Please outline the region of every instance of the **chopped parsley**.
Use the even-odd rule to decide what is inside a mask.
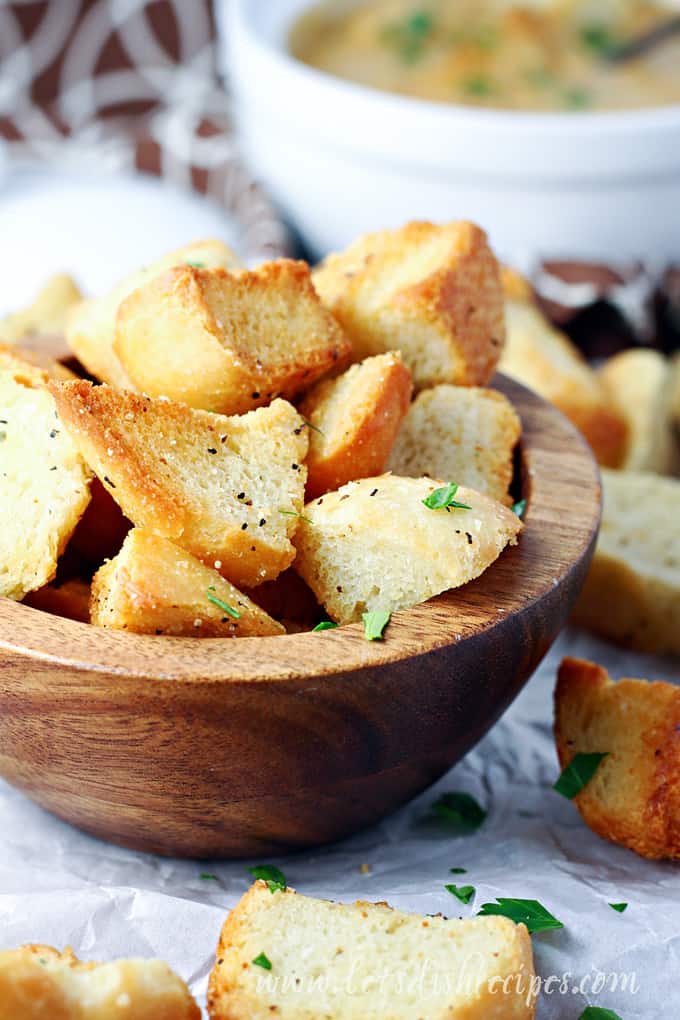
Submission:
[[[615,36],[609,27],[602,23],[592,23],[582,26],[580,33],[580,38],[584,47],[597,57],[606,57],[617,48],[618,43]]]
[[[460,829],[470,832],[479,828],[487,817],[487,813],[472,796],[464,792],[449,792],[442,795],[432,806],[432,810],[438,817]]]
[[[426,45],[435,31],[435,23],[431,14],[426,10],[415,10],[404,18],[385,26],[381,34],[384,42],[396,50],[397,54],[404,63],[414,63],[422,57],[425,51]]]
[[[477,916],[499,915],[507,917],[517,923],[524,923],[530,933],[546,930],[560,929],[565,926],[556,918],[538,901],[529,899],[523,899],[503,898],[499,897],[496,902],[483,904]]]
[[[366,639],[370,641],[383,640],[383,633],[391,618],[391,613],[383,611],[375,611],[362,614],[362,618],[364,625]]]
[[[262,880],[266,882],[271,893],[278,891],[285,891],[287,887],[286,879],[282,871],[275,866],[271,865],[258,865],[247,869],[249,873],[253,875],[255,879]]]
[[[487,97],[494,94],[495,89],[491,79],[484,75],[479,74],[468,77],[462,84],[463,90],[466,95],[473,97]]]
[[[218,876],[210,873],[201,873],[199,876],[200,879],[204,881],[219,881]]]
[[[192,267],[196,268],[203,269],[207,268],[205,263],[201,261],[187,260],[185,264]]]
[[[271,961],[268,958],[264,952],[261,952],[257,957],[253,959],[252,963],[257,966],[267,971],[271,971],[272,967]]]
[[[557,792],[568,799],[573,799],[580,793],[593,777],[602,761],[608,756],[609,752],[595,752],[591,753],[577,753],[570,763],[563,771],[553,788]]]
[[[528,503],[527,499],[525,498],[514,503],[511,508],[514,513],[521,519],[522,519],[526,510]]]
[[[314,425],[309,421],[303,418],[304,425],[311,430],[316,432],[323,437],[325,435],[321,429]]]
[[[229,605],[214,594],[212,589],[208,589],[206,596],[209,602],[215,605],[225,613],[235,619],[240,619],[241,613]]]
[[[587,1006],[578,1019],[579,1020],[622,1020],[619,1014],[612,1010],[606,1008],[594,1006]]]
[[[435,510],[444,509],[472,509],[469,505],[458,502],[454,499],[459,487],[456,483],[451,482],[446,486],[436,489],[421,502],[429,509]]]
[[[326,620],[328,621],[322,621],[315,626],[312,630],[312,632],[320,632],[337,628],[338,624],[334,622]]]
[[[591,95],[586,89],[576,87],[565,90],[564,97],[564,102],[567,107],[575,110],[587,108],[590,103]]]
[[[624,913],[628,907],[628,903],[609,903],[610,908],[619,913]]]
[[[458,886],[454,884],[447,884],[444,888],[464,904],[468,905],[475,895],[476,891],[475,887],[470,885],[462,886]]]
[[[459,867],[455,868],[453,868],[449,869],[451,874],[465,874],[467,873],[467,869]]]
[[[313,523],[311,519],[296,511],[292,510],[279,509],[279,513],[283,515],[288,516],[296,517],[308,523]]]

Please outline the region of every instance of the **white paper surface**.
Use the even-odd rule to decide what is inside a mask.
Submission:
[[[505,717],[467,758],[433,788],[379,826],[332,847],[271,861],[283,867],[289,883],[303,893],[345,901],[386,899],[396,907],[417,912],[467,916],[498,896],[537,898],[565,924],[564,930],[533,935],[537,971],[544,979],[570,972],[565,991],[555,979],[539,1000],[538,1020],[577,1020],[587,1003],[615,1009],[624,1020],[676,1020],[680,1015],[680,865],[644,861],[631,852],[602,841],[584,826],[574,806],[549,789],[559,773],[551,734],[554,675],[562,654],[583,655],[608,666],[613,674],[679,681],[680,664],[672,660],[656,660],[623,652],[579,634],[566,633]],[[227,912],[249,885],[245,862],[174,861],[126,851],[95,840],[58,821],[0,782],[0,949],[31,941],[71,947],[86,960],[135,955],[163,957],[187,979],[202,1005],[219,932]],[[444,828],[423,821],[433,800],[447,790],[468,790],[490,811],[487,821],[475,835],[454,837]],[[447,882],[475,885],[477,894],[470,906],[464,906],[443,889]],[[608,978],[599,995],[591,986],[600,972]],[[608,902],[629,902],[625,914],[614,913]],[[450,876],[451,867],[466,867],[467,875]],[[201,880],[201,873],[215,874],[217,881]],[[370,875],[361,874],[361,864],[370,864]],[[585,977],[584,993],[574,990]],[[620,987],[611,990],[615,974]]]

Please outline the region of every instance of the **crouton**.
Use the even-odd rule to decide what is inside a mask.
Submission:
[[[220,241],[209,240],[197,242],[172,252],[131,275],[121,282],[106,296],[85,301],[74,308],[67,319],[66,338],[70,348],[90,374],[100,380],[120,388],[133,388],[113,349],[118,308],[122,301],[135,291],[175,266],[182,265],[198,266],[206,268],[238,268],[241,264],[232,251]]]
[[[680,654],[680,481],[644,473],[606,471],[602,473],[604,506],[602,523],[593,562],[572,616],[575,622],[606,638],[640,651]]]
[[[617,467],[632,471],[649,471],[661,474],[671,474],[677,465],[673,424],[673,375],[670,362],[658,351],[637,349],[623,352],[607,360],[599,372],[608,399],[618,415],[626,422],[628,435],[624,455]]]
[[[627,847],[644,857],[680,859],[680,688],[668,683],[625,678],[614,684],[604,668],[590,662],[568,658],[561,664],[555,696],[555,737],[560,764],[563,769],[580,753],[606,753],[594,776],[576,797],[575,802],[586,824],[600,836]]]
[[[90,500],[89,485],[91,475],[76,446],[58,420],[54,401],[47,388],[48,378],[46,373],[5,350],[0,352],[0,511],[3,523],[0,533],[0,595],[20,601],[28,592],[44,587],[55,575],[58,560]]]
[[[309,452],[307,460],[308,476],[306,499],[312,499],[337,488],[349,481],[382,473],[401,423],[409,408],[412,389],[411,376],[398,353],[392,352],[367,359],[336,378],[321,381],[305,398],[299,407],[300,414],[311,424]]]
[[[82,963],[67,949],[61,953],[49,946],[26,945],[17,949],[0,952],[0,1020],[133,1020],[200,1020],[201,1013],[186,984],[163,961],[138,959],[120,960],[108,963]]]
[[[394,611],[416,605],[448,589],[455,588],[480,575],[499,555],[508,543],[515,545],[523,524],[511,510],[471,489],[460,487],[455,498],[472,509],[428,509],[422,502],[442,484],[427,478],[411,479],[387,475],[353,482],[306,505],[295,539],[298,555],[293,566],[312,589],[333,620],[341,624],[358,621],[366,611]]]
[[[513,452],[521,433],[520,419],[507,398],[497,391],[489,389],[441,385],[420,393],[410,408],[395,442],[387,466],[396,475],[416,477],[453,478],[465,485],[508,505],[512,502],[508,492],[513,476]]]
[[[207,1001],[210,1020],[257,1020],[275,1015],[280,1020],[363,1020],[368,1017],[395,1020],[452,1020],[458,1018],[469,1020],[531,1020],[534,1014],[532,945],[526,927],[499,915],[452,920],[440,915],[425,918],[392,910],[387,904],[340,904],[301,896],[290,889],[271,893],[266,883],[260,880],[245,894],[224,923],[217,951],[217,960],[210,977]]]
[[[0,320],[0,343],[13,345],[19,343],[29,336],[42,333],[51,334],[60,334],[64,330],[68,313],[82,298],[79,288],[71,277],[65,274],[59,274],[50,278],[37,295],[31,305]]]
[[[39,349],[29,348],[22,345],[12,345],[0,344],[0,353],[8,354],[44,372],[49,379],[62,382],[74,380],[78,377],[68,368],[53,358],[47,353]]]
[[[81,572],[91,577],[93,573],[105,560],[113,558],[119,551],[131,527],[131,523],[123,514],[120,508],[99,479],[95,477],[90,486],[91,501],[75,529],[68,547],[68,553],[73,563],[79,562]]]
[[[506,265],[501,266],[501,278],[504,294],[507,299],[522,302],[533,302],[535,297],[533,288],[529,280],[517,271]]]
[[[135,527],[129,533],[118,556],[104,565],[92,579],[91,622],[97,626],[145,634],[215,638],[278,635],[286,630],[219,574],[173,543]]]
[[[296,553],[291,542],[303,504],[306,478],[307,428],[293,407],[282,399],[241,417],[227,417],[193,409],[169,400],[154,399],[108,387],[79,382],[52,386],[61,419],[82,454],[126,515],[135,525],[174,541],[238,586],[254,586],[275,577],[291,563]]]
[[[307,264],[284,259],[262,265],[252,272],[231,273],[182,266],[173,269],[135,291],[119,306],[114,349],[133,385],[152,396],[164,395],[197,408],[235,415],[267,404],[276,396],[294,398],[347,355],[351,347],[330,313],[323,307],[313,287]]]
[[[55,581],[36,591],[28,594],[24,600],[25,604],[35,609],[75,621],[85,623],[90,623],[90,586],[87,581],[77,578],[71,578],[62,583]]]
[[[442,226],[415,221],[398,230],[384,231],[359,238],[344,253],[330,255],[314,273],[314,285],[352,342],[356,360],[391,350],[399,350],[412,374],[416,390],[442,383],[483,386],[493,376],[504,341],[503,300],[499,267],[482,230],[470,223],[454,223]]]
[[[626,422],[611,404],[601,381],[569,339],[551,326],[536,306],[524,301],[508,300],[506,304],[506,342],[499,366],[500,371],[521,382],[558,407],[582,433],[590,445],[599,463],[604,466],[617,467],[624,457],[627,432]]]

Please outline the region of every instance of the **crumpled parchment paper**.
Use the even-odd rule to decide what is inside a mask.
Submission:
[[[602,841],[584,826],[574,806],[550,790],[559,772],[551,733],[554,678],[562,654],[580,655],[605,664],[616,678],[625,675],[680,681],[680,663],[628,654],[577,632],[566,632],[507,714],[475,750],[432,789],[380,825],[332,847],[271,861],[283,867],[289,883],[302,893],[345,901],[384,899],[406,911],[468,916],[498,896],[537,898],[564,923],[565,929],[533,935],[537,971],[544,982],[537,1015],[540,1020],[576,1020],[588,1003],[616,1010],[624,1020],[677,1020],[680,1016],[680,865],[644,861],[631,852]],[[166,960],[187,980],[202,1005],[221,923],[251,881],[245,867],[255,862],[174,861],[131,852],[99,842],[56,820],[0,781],[0,950],[28,941],[71,946],[84,959],[108,959],[120,956],[156,956]],[[469,791],[489,810],[487,821],[474,835],[456,836],[428,819],[429,807],[440,793],[451,790]],[[466,907],[444,890],[447,882],[475,885],[476,898]],[[618,914],[607,905],[611,902],[629,902],[627,912]],[[466,867],[466,875],[450,876],[451,867]]]

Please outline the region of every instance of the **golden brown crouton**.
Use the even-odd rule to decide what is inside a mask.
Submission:
[[[82,963],[68,949],[61,953],[49,946],[27,945],[0,953],[0,1020],[200,1020],[201,1013],[186,984],[164,963],[158,960],[129,959],[105,963]]]
[[[390,1020],[531,1020],[534,1014],[532,943],[525,926],[496,915],[455,920],[439,916],[422,917],[393,910],[386,904],[341,904],[301,896],[290,889],[271,892],[265,882],[259,881],[245,894],[224,923],[209,986],[208,1009],[210,1020],[253,1020],[273,1016],[283,1020],[365,1020],[369,1017]]]
[[[175,542],[239,586],[254,586],[273,578],[290,564],[296,553],[291,542],[303,504],[306,475],[307,430],[293,406],[282,400],[243,416],[227,417],[193,409],[169,400],[151,398],[80,382],[51,386],[63,422],[86,459],[125,514],[136,525]]]
[[[575,802],[586,824],[599,835],[629,848],[644,857],[680,859],[680,688],[668,683],[625,678],[614,684],[604,668],[588,661],[566,658],[561,665],[555,696],[555,736],[560,764],[564,769],[578,753],[607,753],[594,776],[577,796]]]
[[[426,479],[400,478],[389,474],[351,483],[306,505],[295,540],[298,553],[294,566],[336,623],[345,624],[360,620],[363,613],[373,611],[393,611],[414,606],[446,590],[460,586],[483,573],[508,544],[515,544],[523,524],[511,510],[473,490],[460,487],[455,499],[471,509],[429,509],[422,502],[443,483]]]
[[[106,559],[110,559],[118,553],[131,526],[131,522],[124,516],[120,508],[99,479],[95,477],[90,485],[91,501],[76,528],[68,547],[68,553],[72,563],[80,562],[81,572],[90,576]]]
[[[384,231],[359,238],[344,253],[330,255],[314,273],[314,285],[353,343],[355,359],[398,349],[412,374],[416,390],[440,383],[483,386],[494,373],[504,340],[503,301],[499,267],[482,230],[470,223],[454,223],[442,226],[416,221],[398,230]]]
[[[65,274],[59,274],[50,278],[37,295],[31,305],[0,320],[0,343],[15,344],[34,334],[60,334],[64,330],[68,312],[83,298],[78,287],[71,277]]]
[[[603,470],[602,474],[604,506],[602,522],[594,558],[573,615],[575,622],[607,638],[640,651],[680,653],[680,481],[646,473],[623,472]]]
[[[336,378],[321,381],[305,398],[299,407],[300,413],[311,425],[306,498],[310,500],[339,487],[349,481],[382,473],[402,421],[409,407],[412,389],[411,376],[398,353],[391,352],[367,359]]]
[[[503,503],[510,505],[509,487],[513,476],[513,452],[521,433],[521,424],[517,413],[504,395],[493,389],[442,385],[422,392],[411,406],[395,442],[387,466],[395,475],[453,479]]]
[[[624,458],[627,433],[626,422],[611,404],[601,381],[569,339],[550,325],[537,307],[526,301],[508,300],[506,304],[506,343],[499,367],[502,372],[521,382],[558,407],[585,436],[600,464],[616,468]]]
[[[78,378],[71,370],[45,352],[38,349],[25,347],[21,345],[10,345],[0,344],[0,352],[10,354],[24,362],[44,372],[49,379],[57,381],[70,381]]]
[[[624,456],[617,467],[632,471],[650,471],[660,474],[671,474],[677,465],[673,417],[673,375],[670,362],[658,351],[638,349],[623,352],[609,359],[600,370],[600,377],[612,406],[627,425],[628,436]]]
[[[90,500],[89,485],[91,475],[76,446],[58,420],[54,401],[47,388],[48,374],[6,351],[0,350],[0,514],[3,523],[0,529],[0,595],[21,601],[28,592],[44,587],[55,575],[58,560]]]
[[[68,318],[66,330],[66,338],[70,348],[91,375],[118,388],[134,388],[113,351],[116,317],[120,303],[133,292],[174,267],[180,265],[198,266],[204,268],[238,268],[241,264],[232,251],[220,241],[208,240],[193,243],[170,253],[131,275],[121,282],[106,296],[85,301],[74,308]]]
[[[307,264],[283,259],[263,265],[251,272],[228,273],[224,271],[177,267],[137,290],[121,304],[118,313],[114,349],[133,385],[154,397],[164,395],[202,409],[235,415],[269,403],[275,396],[296,397],[350,352],[349,344],[331,314],[323,307],[313,287]]]
[[[38,590],[28,594],[23,603],[35,609],[65,618],[84,623],[90,623],[90,585],[84,580],[77,578],[72,578],[62,583],[53,582]]]
[[[288,633],[294,633],[311,630],[325,615],[314,594],[292,567],[282,573],[275,579],[246,592],[249,597],[269,615],[282,623]]]
[[[276,635],[285,633],[285,629],[219,574],[173,543],[135,527],[128,535],[118,556],[103,566],[92,580],[91,620],[94,625],[144,634],[217,638]]]

